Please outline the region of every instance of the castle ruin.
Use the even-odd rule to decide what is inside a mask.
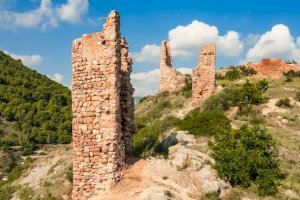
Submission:
[[[160,92],[173,92],[182,89],[185,85],[187,81],[187,77],[179,72],[174,68],[173,69],[172,61],[172,57],[170,49],[168,45],[167,41],[163,41],[161,47],[161,54],[160,73]]]
[[[205,45],[201,48],[200,53],[200,58],[198,65],[192,71],[192,103],[193,107],[199,107],[201,103],[213,93],[215,89],[215,75],[216,53],[216,45],[214,44],[208,44],[210,45]]]
[[[265,77],[278,78],[282,76],[282,74],[287,72],[291,70],[298,71],[300,70],[299,66],[287,64],[287,63],[278,58],[265,58],[260,61],[261,62],[250,64],[248,64],[247,67],[250,68],[254,69],[257,73],[255,76]]]
[[[109,15],[103,27],[104,31],[85,35],[82,38],[74,40],[72,48],[72,107],[73,119],[72,124],[73,146],[73,189],[72,198],[82,200],[87,199],[93,195],[96,191],[104,191],[110,188],[113,183],[121,179],[122,175],[121,171],[125,164],[126,155],[130,154],[131,150],[133,136],[136,131],[134,123],[134,103],[132,95],[134,90],[130,82],[130,77],[132,61],[128,54],[128,46],[124,38],[121,38],[120,31],[120,20],[119,15],[116,11],[112,11]]]

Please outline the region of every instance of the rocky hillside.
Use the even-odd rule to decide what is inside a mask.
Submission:
[[[140,103],[136,107],[136,123],[139,129],[134,139],[134,156],[128,161],[130,165],[125,170],[125,177],[111,189],[112,191],[94,197],[94,199],[134,199],[138,200],[183,199],[248,199],[300,199],[300,151],[299,147],[300,133],[300,79],[297,74],[291,74],[277,79],[270,79],[250,78],[243,75],[236,77],[217,79],[218,90],[198,109],[193,111],[190,104],[191,98],[191,89],[188,84],[180,91],[173,93],[164,93],[140,99]],[[71,148],[68,144],[58,146],[46,146],[32,156],[22,157],[23,162],[17,170],[12,170],[0,183],[0,199],[9,199],[12,192],[14,199],[70,199],[71,187]],[[236,171],[230,166],[239,166]]]

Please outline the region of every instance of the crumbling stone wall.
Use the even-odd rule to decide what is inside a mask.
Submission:
[[[172,57],[170,49],[166,41],[163,41],[161,47],[161,54],[160,73],[160,92],[174,92],[174,91],[182,89],[185,85],[187,81],[188,81],[186,76],[182,74],[175,69],[173,68],[172,61]]]
[[[266,59],[262,59],[261,62],[247,65],[247,67],[252,68],[256,71],[257,71],[257,74],[254,76],[262,76],[274,78],[277,78],[283,75],[283,73],[292,70],[296,71],[300,69],[298,66],[292,65],[286,63],[280,59],[276,58],[264,58]]]
[[[214,44],[208,44],[210,45],[205,45],[201,48],[200,53],[200,60],[197,67],[192,70],[192,101],[193,107],[199,107],[202,102],[208,97],[212,94],[215,89],[215,74],[216,52],[216,45]]]
[[[135,126],[134,119],[134,101],[133,96],[134,90],[130,82],[130,74],[132,71],[132,60],[128,53],[128,45],[123,37],[121,40],[121,95],[121,116],[122,122],[121,120],[122,127],[123,139],[125,146],[125,151],[126,155],[127,155],[131,154],[132,150],[132,144],[133,136],[136,132],[137,130]]]
[[[131,152],[131,142],[132,136],[135,132],[133,108],[133,89],[130,83],[131,60],[128,54],[128,46],[125,41],[120,35],[120,24],[119,15],[116,11],[112,11],[106,20],[102,32],[85,35],[81,38],[74,41],[72,49],[72,71],[73,75],[72,84],[72,107],[73,119],[72,123],[73,145],[73,199],[88,199],[95,192],[109,189],[112,184],[120,179],[122,175],[121,170],[125,164],[126,152]]]

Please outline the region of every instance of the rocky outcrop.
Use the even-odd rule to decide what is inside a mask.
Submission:
[[[215,71],[216,55],[216,45],[214,44],[208,44],[210,45],[205,45],[201,48],[200,55],[200,60],[197,67],[192,70],[192,101],[193,107],[199,107],[203,101],[207,98],[214,92],[215,88],[215,77],[216,69]]]
[[[300,67],[294,65],[288,64],[278,58],[264,58],[266,59],[262,59],[259,63],[250,64],[246,66],[249,68],[253,68],[258,73],[254,76],[277,78],[283,75],[283,73],[287,72],[291,70],[297,71],[300,70]]]
[[[112,188],[112,190],[94,197],[91,199],[116,200],[122,199],[139,200],[192,200],[205,198],[205,194],[212,193],[220,194],[220,198],[224,196],[229,192],[231,188],[230,184],[219,178],[216,172],[211,166],[214,162],[210,155],[200,150],[208,143],[200,141],[186,131],[179,131],[173,133],[165,139],[165,145],[168,149],[169,154],[167,159],[160,157],[151,158],[147,160],[139,160],[132,165],[125,174],[123,179]]]
[[[104,31],[85,35],[81,38],[74,41],[72,49],[72,65],[73,69],[72,90],[72,101],[73,123],[72,127],[73,141],[73,199],[87,199],[97,191],[103,191],[109,189],[114,182],[119,181],[122,176],[122,169],[125,165],[126,153],[131,153],[131,141],[136,129],[134,125],[134,102],[132,97],[133,89],[130,83],[131,60],[128,54],[128,46],[124,38],[121,38],[120,31],[120,22],[119,15],[116,11],[112,11],[107,18],[103,28]]]
[[[182,89],[185,85],[187,81],[187,77],[179,72],[174,68],[173,69],[172,61],[172,57],[170,49],[166,41],[163,41],[161,47],[161,54],[160,73],[160,92],[173,92]]]

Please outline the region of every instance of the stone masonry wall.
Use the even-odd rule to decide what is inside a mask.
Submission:
[[[163,41],[161,47],[161,54],[160,73],[160,92],[174,92],[174,91],[182,89],[185,85],[187,80],[186,76],[182,74],[172,67],[172,57],[170,49],[166,41]]]
[[[122,121],[121,122],[122,126],[123,140],[125,144],[125,151],[126,155],[127,155],[131,154],[132,150],[132,144],[133,136],[136,132],[137,130],[135,126],[134,119],[134,101],[133,96],[134,90],[130,82],[130,74],[132,71],[132,60],[129,55],[128,52],[128,45],[123,37],[121,40],[121,96],[121,117]]]
[[[283,75],[284,72],[287,72],[291,70],[297,71],[300,70],[300,67],[293,65],[288,64],[281,60],[277,58],[264,58],[266,59],[262,59],[261,62],[247,65],[249,68],[253,68],[258,73],[254,76],[264,76],[266,77],[277,78]]]
[[[214,44],[208,44],[210,45],[205,45],[201,48],[200,53],[200,60],[197,67],[192,70],[192,101],[193,107],[199,107],[202,102],[214,92],[215,88],[215,74],[216,52],[216,45]]]
[[[82,200],[87,199],[92,196],[95,192],[109,189],[112,184],[120,179],[122,175],[121,170],[125,163],[126,156],[125,151],[126,145],[126,152],[130,152],[132,135],[135,133],[133,110],[133,99],[132,97],[133,89],[130,83],[131,61],[128,55],[128,46],[125,41],[120,35],[120,26],[119,15],[116,11],[112,11],[106,20],[102,32],[85,35],[81,38],[74,41],[72,49],[72,71],[73,75],[72,84],[72,105],[73,119],[72,123],[73,145],[73,191],[72,196],[74,200],[78,199]]]

